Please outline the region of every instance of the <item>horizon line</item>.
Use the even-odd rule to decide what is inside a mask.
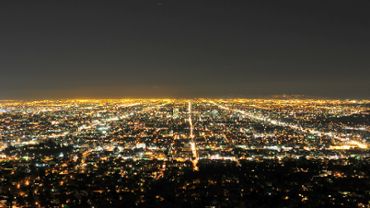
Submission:
[[[16,101],[21,102],[44,101],[71,101],[84,100],[88,101],[99,100],[195,100],[199,99],[228,100],[238,99],[243,100],[349,100],[366,101],[370,102],[370,98],[344,98],[322,97],[280,97],[268,96],[264,97],[259,97],[122,97],[118,98],[112,97],[114,98],[104,97],[106,98],[100,97],[92,97],[58,98],[38,98],[16,99],[0,99],[0,102],[7,102]]]

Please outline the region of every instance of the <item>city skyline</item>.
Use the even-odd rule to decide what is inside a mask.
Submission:
[[[212,207],[368,207],[370,194],[370,155],[369,100],[263,99],[114,99],[107,100],[13,101],[0,102],[0,207]]]
[[[370,0],[171,0],[75,1],[71,0],[55,1],[19,0],[15,1],[0,1],[0,208],[29,207],[58,207],[62,208],[83,207],[172,207],[181,208],[202,207],[219,208],[224,207],[257,208],[278,207],[347,207],[370,208]]]

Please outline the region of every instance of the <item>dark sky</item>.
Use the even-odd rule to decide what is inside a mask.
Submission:
[[[280,94],[304,94],[308,96],[354,98],[370,98],[370,0],[307,0],[277,1],[197,0],[144,0],[100,1],[89,0],[83,1],[29,1],[8,0],[0,2],[0,99],[21,99],[91,97],[260,97]]]

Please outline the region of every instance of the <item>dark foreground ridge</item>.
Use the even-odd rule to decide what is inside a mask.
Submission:
[[[79,174],[67,178],[59,173],[47,173],[45,169],[35,167],[33,163],[30,167],[30,172],[26,169],[14,176],[8,171],[2,170],[0,175],[8,180],[1,185],[1,194],[7,198],[6,203],[10,204],[15,201],[24,206],[32,206],[35,202],[45,207],[65,205],[64,207],[201,207],[364,207],[369,204],[370,188],[370,183],[367,177],[370,175],[370,166],[369,161],[348,160],[326,161],[309,161],[305,159],[277,161],[264,161],[260,162],[246,161],[240,164],[224,161],[200,161],[200,171],[193,172],[190,163],[181,167],[177,165],[160,161],[126,161],[119,164],[121,168],[117,167],[117,162],[107,161],[98,164],[99,168],[88,166],[86,171],[90,174]],[[160,180],[150,180],[146,175],[155,174],[156,168],[164,165],[168,166],[168,170]],[[17,189],[12,189],[12,183],[23,178],[34,178],[33,182],[27,185],[23,184]],[[40,188],[36,197],[32,190],[37,190],[38,184],[45,184],[45,187]],[[28,197],[16,198],[17,192],[21,192]],[[127,170],[124,177],[122,177],[122,167]],[[9,165],[2,163],[2,167]]]

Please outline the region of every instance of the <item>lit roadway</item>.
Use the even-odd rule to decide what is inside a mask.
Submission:
[[[197,165],[199,160],[199,157],[197,151],[196,144],[194,140],[193,126],[192,117],[192,106],[191,101],[188,101],[188,118],[190,133],[189,132],[189,137],[191,141],[190,142],[192,154],[193,155],[192,158],[193,169],[194,171],[198,171],[199,169]]]

